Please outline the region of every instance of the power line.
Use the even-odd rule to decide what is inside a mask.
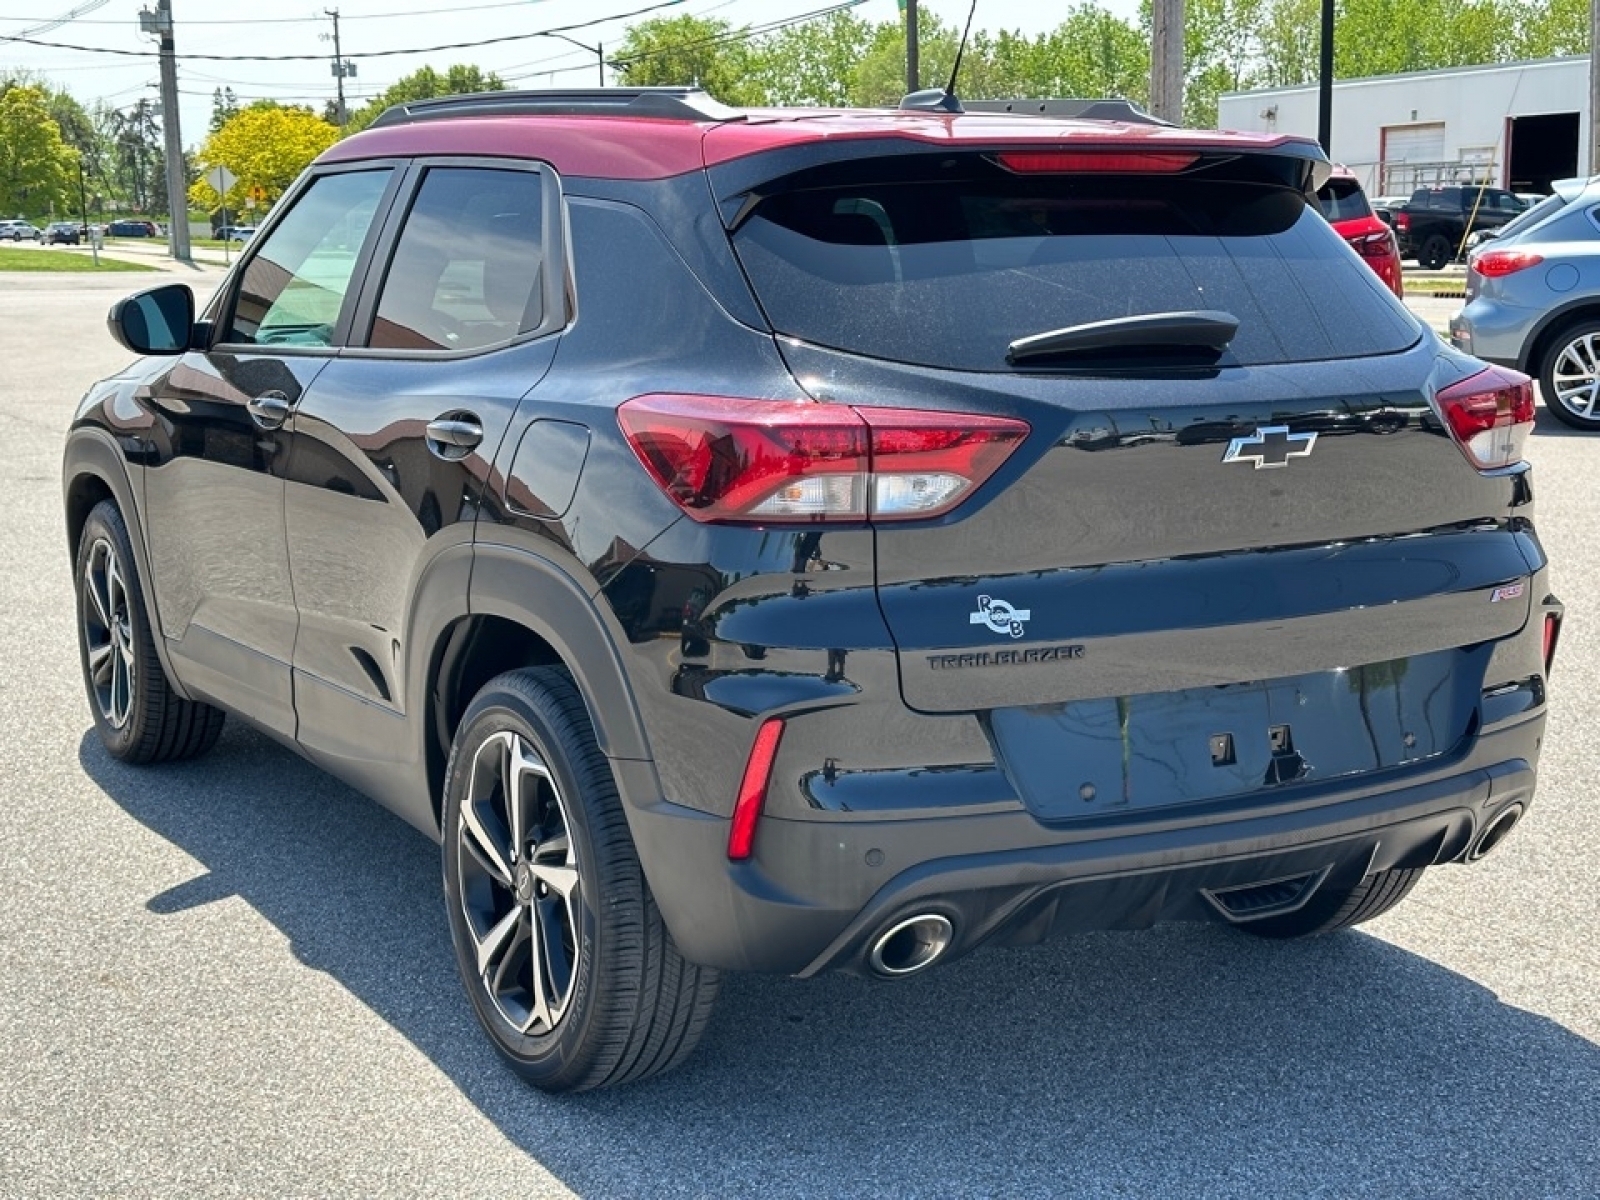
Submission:
[[[737,42],[846,11],[862,4],[866,0],[844,0],[844,2],[793,17],[757,26],[751,26],[691,42],[678,43],[611,60],[616,66],[626,66],[655,57],[712,45]]]
[[[658,2],[632,11],[528,33],[502,35],[490,38],[414,48],[371,51],[349,54],[346,58],[377,58],[436,53],[442,51],[468,49],[547,36],[558,33],[582,30],[613,21],[628,19],[680,4],[686,0],[658,0]],[[81,52],[140,58],[158,57],[155,52],[85,46],[10,35],[0,35],[0,41],[18,43]],[[186,54],[177,56],[181,61],[264,62],[320,61],[328,56],[320,54],[279,55],[243,55]],[[853,0],[847,7],[864,0]]]
[[[465,12],[496,10],[508,8],[528,8],[531,4],[544,3],[548,0],[503,0],[505,2],[443,8],[436,8],[347,16],[345,20],[374,20],[399,19],[430,15],[453,15]],[[184,26],[222,26],[300,24],[316,23],[321,19],[312,15],[304,17],[205,19],[184,20]],[[83,20],[69,15],[65,18],[48,19],[33,17],[0,17],[0,21],[23,24],[31,21],[54,25],[64,24],[69,21],[82,25],[125,26],[128,21],[105,19]],[[107,0],[92,0],[80,7],[82,11],[90,11],[103,5]],[[36,31],[24,31],[24,35],[34,32],[46,32],[41,29]]]

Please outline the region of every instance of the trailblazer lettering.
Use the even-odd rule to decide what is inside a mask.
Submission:
[[[954,654],[931,655],[926,658],[932,669],[939,670],[1014,666],[1079,659],[1084,656],[1085,647],[1079,644],[1030,648]]]

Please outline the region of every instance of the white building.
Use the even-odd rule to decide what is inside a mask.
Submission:
[[[1550,180],[1600,172],[1589,159],[1588,57],[1574,57],[1445,69],[1334,82],[1330,157],[1354,170],[1370,195],[1409,195],[1413,188],[1448,182],[1487,182],[1519,192],[1548,192]],[[1303,134],[1315,138],[1318,132],[1318,89],[1315,85],[1224,94],[1219,103],[1219,126],[1225,129]]]

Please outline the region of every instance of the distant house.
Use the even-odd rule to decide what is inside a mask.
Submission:
[[[1447,183],[1486,182],[1517,192],[1548,192],[1551,180],[1600,172],[1587,158],[1589,58],[1567,57],[1426,71],[1334,82],[1331,157],[1355,171],[1370,195],[1408,195],[1414,188]],[[1224,94],[1219,105],[1219,126],[1229,129],[1315,135],[1318,129],[1318,94],[1314,85]]]

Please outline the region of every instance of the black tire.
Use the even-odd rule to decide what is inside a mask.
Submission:
[[[522,1077],[547,1092],[579,1091],[641,1079],[674,1068],[692,1052],[706,1027],[721,978],[717,971],[687,963],[673,944],[645,881],[609,766],[598,747],[587,711],[569,675],[558,667],[511,671],[486,683],[462,718],[447,767],[443,815],[443,887],[458,966],[475,1014],[499,1053]]]
[[[1600,430],[1600,386],[1600,321],[1588,320],[1567,327],[1557,332],[1549,344],[1538,367],[1538,381],[1545,408],[1557,419],[1574,428],[1587,431]],[[1564,358],[1567,397],[1558,396],[1556,374],[1563,366]],[[1589,416],[1578,410],[1590,406]]]
[[[1419,265],[1425,270],[1440,270],[1454,257],[1454,247],[1450,241],[1441,234],[1436,233],[1427,237],[1422,243],[1418,256]]]
[[[97,734],[108,752],[121,761],[138,764],[183,760],[203,754],[214,745],[224,725],[225,713],[209,705],[184,699],[173,690],[158,657],[126,524],[114,501],[104,500],[92,510],[80,534],[75,562],[76,606],[81,666]]]
[[[1286,914],[1239,923],[1238,928],[1256,936],[1283,939],[1311,936],[1343,929],[1365,922],[1386,912],[1402,901],[1422,877],[1425,868],[1395,868],[1370,875],[1352,885],[1321,888],[1304,907]]]

